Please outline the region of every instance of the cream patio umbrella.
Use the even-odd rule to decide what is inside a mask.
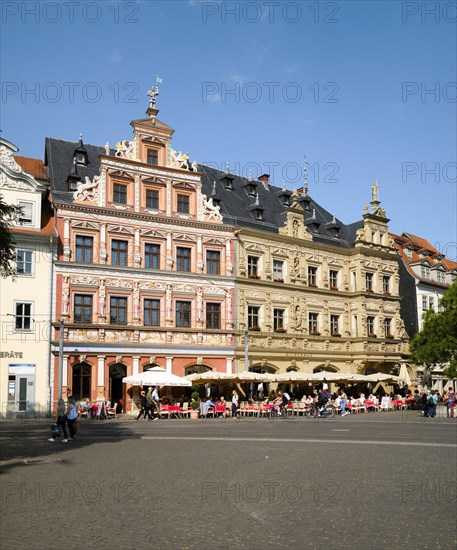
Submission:
[[[232,374],[220,372],[207,371],[202,373],[195,373],[184,377],[191,382],[190,383],[204,384],[212,382],[228,382],[234,380],[234,375]]]
[[[184,387],[192,385],[190,381],[183,377],[180,377],[167,372],[166,370],[157,366],[143,372],[122,378],[122,382],[128,384],[144,386],[179,386]]]
[[[255,382],[276,382],[276,376],[272,374],[268,373],[260,373],[249,371],[242,371],[242,372],[231,375],[235,381],[244,383]]]
[[[372,382],[387,382],[385,383],[397,382],[401,380],[399,376],[383,373],[375,373],[366,376],[367,381]]]
[[[412,385],[411,380],[406,363],[401,363],[401,364],[398,377],[408,386]]]
[[[297,384],[309,382],[319,380],[316,378],[316,374],[312,373],[308,373],[297,371],[292,371],[288,372],[279,374],[274,376],[274,382],[281,383],[293,383]]]

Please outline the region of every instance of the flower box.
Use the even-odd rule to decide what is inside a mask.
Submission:
[[[341,334],[336,332],[335,332],[330,335],[333,337],[341,337]]]
[[[318,331],[313,331],[309,333],[311,334],[309,335],[315,336],[319,336],[322,334]]]
[[[372,289],[366,289],[365,291],[369,293],[374,293],[374,290]]]
[[[283,283],[284,281],[284,279],[282,278],[274,278],[274,282],[279,282]]]
[[[277,333],[285,333],[288,331],[284,328],[279,328],[274,331]]]
[[[309,283],[308,285],[309,287],[313,287],[317,288],[317,284],[313,283]]]
[[[371,338],[377,338],[377,335],[375,334],[368,334],[368,337]]]
[[[248,327],[248,330],[253,331],[260,331],[260,327],[258,326],[251,326],[253,327]]]
[[[330,289],[334,291],[338,291],[339,290],[337,286],[330,286]]]
[[[384,336],[386,337],[384,338],[389,339],[393,339],[395,338],[393,334],[388,334]]]
[[[256,274],[250,274],[248,277],[252,279],[261,279],[261,276]]]
[[[383,294],[387,296],[390,296],[391,294],[392,293],[388,291],[384,291]]]

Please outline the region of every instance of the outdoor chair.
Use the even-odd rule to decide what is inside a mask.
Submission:
[[[180,411],[180,413],[182,417],[186,416],[189,417],[190,415],[189,404],[188,402],[184,402],[182,407]]]
[[[113,407],[106,407],[106,412],[107,418],[111,418],[112,417],[116,418],[117,410],[117,402],[116,404],[115,402]]]
[[[160,411],[160,415],[163,419],[163,417],[168,417],[168,419],[170,415],[169,410],[169,406],[167,405],[161,405]]]

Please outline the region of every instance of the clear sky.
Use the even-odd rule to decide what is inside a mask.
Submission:
[[[397,233],[406,231],[426,238],[450,258],[457,260],[456,183],[456,2],[345,1],[341,2],[206,2],[196,1],[16,2],[4,0],[1,5],[1,135],[18,146],[23,156],[43,158],[45,136],[77,141],[81,131],[87,143],[102,145],[131,137],[130,120],[143,117],[148,103],[146,93],[158,75],[163,79],[158,100],[159,118],[174,128],[174,148],[189,153],[192,160],[224,167],[226,162],[236,172],[270,173],[273,183],[280,186],[284,177],[287,188],[301,187],[303,155],[309,160],[309,194],[346,224],[361,218],[364,203],[371,199],[371,183],[378,178],[381,202],[391,220],[390,230]]]

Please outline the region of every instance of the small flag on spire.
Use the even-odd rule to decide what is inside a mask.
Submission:
[[[156,78],[156,83],[164,84],[163,83],[163,79],[158,76]]]

